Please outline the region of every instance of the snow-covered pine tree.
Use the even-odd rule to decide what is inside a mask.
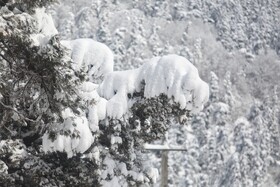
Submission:
[[[215,102],[219,101],[220,98],[219,93],[219,80],[217,75],[215,74],[217,73],[211,72],[210,73],[210,98],[209,98],[211,102]]]
[[[143,26],[143,19],[141,18],[136,18],[132,23],[132,28],[129,34],[130,36],[130,40],[128,43],[126,52],[125,57],[128,61],[129,64],[131,68],[136,67],[140,64],[142,64],[144,59],[147,57],[143,55],[145,54],[147,47],[147,43],[145,39],[145,30]]]
[[[148,42],[151,52],[152,50],[153,56],[155,56],[162,55],[163,49],[161,41],[158,34],[158,30],[161,28],[155,24],[153,24],[150,37],[149,38],[149,44]]]
[[[27,184],[35,186],[90,186],[94,185],[113,186],[119,185],[126,186],[149,184],[156,180],[153,168],[143,164],[142,153],[143,143],[150,142],[163,136],[172,121],[182,122],[192,113],[196,113],[202,109],[209,96],[208,85],[200,79],[197,69],[185,58],[175,55],[154,58],[138,69],[120,72],[109,72],[104,80],[96,66],[104,63],[83,65],[84,60],[97,57],[101,52],[85,57],[86,48],[90,42],[78,39],[77,44],[85,42],[82,48],[83,55],[73,52],[76,44],[64,42],[62,46],[50,17],[41,9],[35,8],[43,6],[47,3],[32,4],[33,1],[15,3],[11,1],[1,8],[1,27],[0,31],[1,63],[0,95],[1,113],[0,117],[1,127],[0,156],[1,186],[23,186]],[[94,84],[95,76],[96,71],[102,81],[100,85]],[[86,70],[87,76],[77,70]],[[70,53],[66,52],[65,46],[69,46]],[[43,147],[40,145],[43,138]]]
[[[79,38],[93,38],[94,34],[93,33],[93,26],[91,24],[94,12],[91,9],[91,8],[86,7],[79,11],[79,12],[76,18],[76,21],[78,29],[78,34]]]
[[[252,141],[253,138],[252,125],[246,118],[240,118],[235,121],[233,135],[233,141],[235,149],[235,154],[234,152],[228,160],[227,164],[223,173],[223,176],[220,181],[220,185],[228,187],[231,186],[253,186],[253,182],[254,180],[253,175],[254,171],[253,167],[254,165],[252,159],[257,155],[257,149],[254,145]]]
[[[115,55],[115,59],[116,69],[120,70],[125,69],[127,69],[127,67],[125,67],[126,64],[122,62],[126,62],[125,61],[124,57],[126,48],[125,43],[125,37],[127,30],[126,28],[119,28],[121,29],[117,29],[112,37],[112,42],[110,46]]]
[[[280,156],[279,148],[280,146],[279,133],[280,135],[279,128],[279,110],[280,112],[279,106],[279,102],[278,95],[277,86],[275,86],[274,89],[272,100],[271,99],[272,103],[271,112],[269,116],[270,121],[269,122],[268,126],[271,136],[271,140],[270,138],[271,143],[270,148],[271,148],[270,153],[272,157],[276,160],[279,160]]]
[[[112,42],[111,35],[110,31],[108,27],[108,14],[102,14],[104,15],[100,16],[98,23],[98,29],[96,33],[96,40],[109,46],[110,46],[111,42]]]
[[[235,99],[232,92],[231,74],[231,72],[227,71],[225,75],[224,82],[225,95],[224,95],[222,100],[224,100],[222,101],[231,107],[233,107],[235,100]]]
[[[197,139],[190,125],[185,125],[175,124],[171,126],[168,132],[168,136],[167,141],[169,147],[173,148],[186,149],[183,151],[170,151],[168,154],[169,162],[168,160],[169,170],[169,186],[199,186],[201,174],[201,168],[198,161],[199,153],[199,147]]]
[[[58,30],[61,32],[59,33],[62,40],[63,38],[64,40],[69,39],[67,40],[74,38],[75,32],[75,26],[74,28],[75,22],[75,17],[70,6],[61,6],[59,7],[60,11],[57,12],[59,18],[58,21]]]
[[[45,123],[55,123],[61,120],[61,111],[68,106],[78,113],[79,103],[79,98],[76,94],[75,85],[79,85],[82,74],[75,72],[71,66],[71,61],[66,55],[65,48],[60,45],[59,38],[55,35],[56,31],[52,25],[42,26],[40,22],[44,19],[50,22],[51,18],[46,15],[42,9],[34,10],[35,7],[44,5],[48,2],[41,4],[29,4],[24,1],[20,3],[9,3],[5,6],[1,8],[1,31],[0,35],[1,59],[1,96],[2,116],[1,120],[2,128],[6,127],[9,133],[1,136],[8,138],[22,138],[30,136],[35,134],[29,132],[25,135],[26,131],[31,129],[37,133],[41,132],[43,127],[38,126],[38,124]],[[17,133],[13,132],[15,129]]]
[[[83,74],[73,70],[71,60],[68,56],[65,49],[60,43],[56,30],[50,16],[45,13],[44,8],[40,8],[50,3],[52,1],[8,1],[0,9],[0,57],[0,123],[0,159],[6,169],[1,174],[1,186],[25,186],[26,184],[37,186],[50,186],[76,183],[73,175],[65,171],[64,172],[56,170],[62,167],[61,162],[57,165],[54,163],[59,161],[59,156],[44,156],[41,149],[42,137],[46,131],[50,131],[50,138],[54,138],[58,135],[51,132],[51,126],[58,126],[63,120],[63,111],[67,108],[71,109],[75,114],[79,114],[83,106],[80,98],[77,94],[77,89],[84,77]],[[71,167],[69,163],[65,168]],[[83,178],[79,183],[83,183]]]
[[[255,102],[251,108],[248,118],[251,123],[252,123],[253,127],[253,137],[252,141],[257,151],[255,155],[253,160],[255,163],[253,167],[254,167],[254,171],[253,175],[254,179],[254,186],[259,186],[262,181],[264,181],[265,173],[267,172],[267,168],[270,160],[269,159],[269,155],[271,139],[271,135],[268,128],[270,119],[268,112],[269,113],[268,105],[266,103],[258,102],[259,101]]]

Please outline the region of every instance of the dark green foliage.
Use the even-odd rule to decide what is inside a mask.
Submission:
[[[18,138],[23,136],[21,135],[30,130],[43,132],[43,128],[42,124],[55,123],[61,121],[61,111],[66,107],[71,107],[75,113],[79,107],[79,98],[76,93],[75,86],[80,84],[83,74],[76,72],[72,69],[70,59],[65,58],[65,48],[62,47],[57,36],[53,36],[45,46],[35,46],[28,35],[35,31],[33,25],[29,25],[28,21],[17,24],[13,28],[13,24],[7,24],[0,33],[0,54],[1,66],[0,91],[0,106],[1,115],[0,113],[1,128],[5,127],[6,130],[1,131],[1,137],[9,137]],[[10,16],[7,22],[15,22],[18,18],[15,16]],[[14,131],[18,132],[12,134],[8,131]]]
[[[22,35],[12,35],[10,36],[0,37],[0,42],[1,54],[4,64],[5,73],[0,80],[1,89],[0,91],[3,96],[1,103],[3,112],[1,119],[1,123],[6,126],[11,123],[8,121],[14,118],[10,115],[18,115],[20,119],[16,122],[27,124],[33,124],[42,120],[46,123],[51,123],[57,120],[60,120],[61,112],[64,107],[77,108],[79,99],[72,84],[76,85],[79,84],[79,78],[75,76],[71,67],[70,61],[66,62],[63,59],[65,54],[64,49],[60,45],[58,39],[55,35],[49,42],[50,43],[42,48],[32,45],[31,41],[27,39]],[[57,97],[56,94],[62,94],[64,97]],[[8,119],[4,121],[4,117]],[[17,53],[12,52],[17,50]],[[10,117],[5,117],[5,115],[10,116]]]
[[[140,137],[144,137],[145,142],[150,142],[157,139],[161,138],[164,134],[173,119],[176,122],[182,123],[179,118],[185,115],[189,117],[188,111],[184,109],[180,109],[179,104],[175,104],[165,95],[163,94],[155,98],[146,99],[141,102],[137,102],[132,106],[131,110],[133,115],[129,120],[130,124],[135,128],[139,125],[142,127],[138,135]]]
[[[105,158],[108,154],[116,161],[120,163],[125,163],[126,167],[128,171],[136,171],[137,173],[141,173],[150,180],[147,184],[152,184],[150,177],[146,172],[146,168],[143,165],[143,154],[144,150],[143,147],[144,143],[149,143],[155,140],[162,138],[170,126],[175,122],[182,122],[182,116],[189,117],[189,113],[184,109],[180,109],[179,104],[175,103],[165,95],[163,94],[157,97],[147,99],[143,97],[143,91],[131,94],[128,94],[128,98],[135,99],[135,102],[123,119],[106,119],[100,122],[100,134],[98,142],[104,147],[108,148],[108,153],[104,152],[102,157]],[[140,184],[144,181],[139,181],[130,177],[125,176],[125,179],[131,187]],[[124,174],[120,171],[115,171],[115,176],[119,177]],[[115,138],[120,138],[121,142],[114,141]],[[106,180],[112,180],[109,176]]]
[[[81,154],[71,158],[67,158],[67,155],[64,153],[54,153],[46,155],[39,153],[35,151],[30,148],[28,149],[19,141],[7,141],[5,146],[0,146],[2,151],[0,151],[0,159],[6,163],[9,168],[8,173],[0,173],[0,185],[4,187],[13,186],[17,187],[42,186],[58,186],[89,187],[98,186],[96,175],[97,164],[86,158],[81,159]],[[15,154],[15,150],[22,152],[22,154]],[[26,149],[29,154],[27,155],[25,151]]]
[[[0,186],[91,186],[96,183],[95,172],[91,171],[97,166],[91,161],[86,159],[82,159],[79,155],[68,160],[64,154],[56,153],[49,155],[44,155],[41,146],[42,142],[41,138],[51,125],[59,125],[63,119],[62,112],[65,108],[71,108],[74,113],[78,114],[80,109],[83,109],[82,101],[77,94],[77,89],[84,78],[84,74],[73,69],[71,59],[67,58],[67,54],[65,48],[61,46],[58,36],[54,35],[44,44],[39,46],[35,45],[30,34],[38,34],[39,32],[36,26],[36,20],[28,14],[18,12],[14,14],[11,10],[32,11],[34,8],[43,6],[52,1],[29,1],[25,0],[14,3],[7,2],[6,7],[0,7],[1,14],[0,19],[1,23],[0,28],[0,166]],[[76,173],[82,173],[87,177],[81,177]],[[6,166],[8,170],[4,172]]]

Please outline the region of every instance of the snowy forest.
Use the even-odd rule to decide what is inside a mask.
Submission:
[[[280,0],[144,0],[0,0],[0,186],[7,187],[134,187],[163,186],[161,169],[163,152],[159,150],[146,150],[147,146],[181,149],[185,151],[168,151],[168,177],[166,186],[175,187],[274,187],[280,186],[280,55]]]

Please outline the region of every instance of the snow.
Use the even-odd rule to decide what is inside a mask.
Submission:
[[[150,144],[146,144],[145,143],[144,148],[147,149],[162,150],[162,149],[166,150],[164,149],[169,149],[169,147],[166,143],[166,145],[160,145]]]
[[[116,177],[112,177],[114,178],[110,181],[102,181],[101,183],[103,187],[113,187],[111,186],[118,187],[126,187],[124,186],[119,184],[119,179]]]
[[[148,150],[163,150],[161,151],[167,150],[165,151],[171,150],[169,151],[175,150],[179,150],[184,151],[187,149],[181,146],[171,145],[171,146],[167,144],[163,145],[151,144],[144,144],[144,148]],[[189,138],[190,140],[190,137]]]
[[[155,57],[141,67],[133,70],[111,72],[113,63],[108,61],[113,59],[110,57],[106,57],[106,50],[100,49],[100,53],[89,46],[97,43],[95,41],[87,39],[81,39],[72,41],[64,42],[64,45],[70,46],[72,53],[72,57],[77,67],[81,68],[85,65],[96,65],[92,67],[95,70],[89,69],[89,74],[92,79],[105,74],[103,82],[99,85],[92,82],[85,82],[79,87],[78,95],[86,102],[87,111],[78,116],[73,114],[72,109],[66,109],[63,113],[64,122],[60,125],[56,125],[52,128],[56,135],[54,142],[49,139],[49,131],[43,137],[43,152],[54,151],[66,152],[69,158],[78,153],[83,153],[93,144],[94,138],[92,133],[99,132],[99,121],[108,117],[120,119],[126,114],[133,103],[133,99],[127,95],[144,90],[144,98],[158,97],[161,94],[166,94],[174,102],[178,103],[182,109],[187,109],[194,113],[200,110],[208,99],[209,93],[208,85],[200,79],[197,69],[186,59],[177,55],[169,55],[161,57]],[[104,162],[109,168],[108,173],[101,176],[105,177],[114,171],[111,169],[116,167],[116,163],[112,163],[112,159],[107,158]],[[111,144],[122,144],[122,139],[116,135],[111,137]],[[127,175],[131,175],[135,180],[144,181],[144,176],[135,175],[129,171]],[[103,73],[98,73],[104,65]],[[95,52],[98,54],[95,60]],[[125,170],[122,165],[121,170]]]
[[[136,79],[138,74],[138,70],[136,69],[137,70],[120,71],[116,71],[111,73],[106,76],[104,80],[101,84],[98,90],[99,95],[104,98],[108,100],[106,109],[107,113],[107,116],[120,119],[127,111],[128,109],[128,101],[127,94],[135,92],[136,85],[137,81]]]
[[[78,71],[78,69],[80,69],[85,68],[88,73],[89,79],[92,82],[102,79],[104,75],[113,71],[114,62],[113,59],[113,54],[111,50],[105,45],[91,39],[75,39],[77,40],[65,41],[61,41],[62,44],[70,50],[72,60],[73,60],[75,64],[74,64]]]
[[[116,144],[121,144],[122,142],[122,141],[121,137],[115,136],[112,135],[111,138],[111,145]]]
[[[20,139],[11,140],[13,139],[8,139],[6,140],[1,140],[0,143],[0,155],[7,155],[6,159],[4,160],[8,159],[10,164],[14,164],[19,165],[23,159],[24,159],[28,157],[28,153],[25,146]],[[6,168],[7,165],[3,164],[2,166],[3,168],[0,167],[0,173],[2,169],[2,171],[5,172]],[[0,165],[1,167],[1,163],[0,161]]]
[[[72,157],[76,153],[83,153],[90,147],[94,140],[94,138],[91,132],[89,127],[87,118],[84,116],[76,116],[69,110],[71,109],[66,109],[63,114],[64,120],[63,124],[54,127],[54,131],[58,134],[53,142],[49,137],[49,133],[45,133],[43,136],[43,151],[46,152],[51,151],[51,152],[55,151],[66,152],[68,157]]]
[[[33,41],[35,46],[39,46],[46,45],[52,36],[53,36],[59,33],[55,27],[52,17],[45,12],[45,8],[39,8],[35,10],[35,14],[33,16],[37,24],[36,24],[38,32],[39,33],[33,34],[30,36]]]
[[[144,88],[144,98],[150,98],[165,94],[170,98],[174,98],[173,102],[179,103],[181,109],[186,109],[193,113],[199,112],[207,101],[209,96],[209,88],[207,84],[200,79],[197,69],[185,58],[177,55],[167,55],[162,57],[155,57],[138,69],[123,71],[118,71],[109,73],[99,87],[98,92],[100,96],[108,100],[107,105],[107,116],[114,118],[120,118],[127,112],[128,108],[129,99],[127,95],[140,91],[143,86]]]
[[[238,126],[239,124],[243,124],[241,126],[246,128],[251,125],[248,123],[250,123],[245,117],[240,117],[235,121],[234,126]]]
[[[52,17],[51,16],[45,12],[45,8],[37,8],[33,17],[34,17],[37,23],[37,28],[39,32],[45,35],[54,35],[58,34],[57,28],[56,30]]]
[[[105,119],[106,115],[106,106],[107,100],[103,98],[102,98],[98,95],[97,90],[98,85],[95,84],[91,82],[84,82],[81,86],[79,90],[79,96],[85,100],[88,104],[88,120],[89,126],[92,132],[95,132],[99,130],[98,122],[101,120]]]
[[[128,174],[127,168],[125,163],[120,163],[118,166],[118,167],[123,175],[125,176],[129,175]]]
[[[0,174],[3,173],[1,174],[5,173],[3,174],[8,174],[8,167],[1,159],[0,162]]]
[[[114,170],[116,167],[117,166],[115,161],[111,158],[108,156],[107,155],[103,162],[107,169],[104,171],[103,172],[101,175],[102,180],[103,179],[106,179],[108,175],[111,176],[115,175],[114,174]]]
[[[153,182],[154,183],[155,183],[159,177],[159,174],[158,169],[154,168],[148,168],[150,169],[146,172],[150,179],[151,178]]]

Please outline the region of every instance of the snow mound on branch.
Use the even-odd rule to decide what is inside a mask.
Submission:
[[[82,114],[79,116],[75,115],[68,107],[63,113],[64,122],[62,124],[54,126],[53,130],[56,135],[53,142],[50,137],[50,132],[45,133],[43,137],[43,152],[53,152],[57,151],[61,152],[65,152],[69,158],[78,153],[84,153],[92,144],[94,140],[94,136],[91,132],[97,132],[99,129],[99,120],[105,119],[106,115],[106,106],[107,100],[99,96],[97,92],[97,85],[91,82],[85,82],[80,86],[78,94],[85,101],[87,108],[87,114]]]
[[[45,8],[37,8],[33,17],[35,20],[37,24],[36,23],[36,28],[38,31],[38,33],[37,34],[33,34],[32,33],[31,38],[33,41],[35,46],[37,46],[46,45],[52,36],[53,36],[59,33],[55,27],[53,20],[51,16],[45,12]]]
[[[37,8],[35,12],[34,17],[37,23],[37,28],[39,32],[45,35],[54,35],[58,34],[57,28],[56,30],[52,17],[51,16],[45,12],[45,8]]]
[[[74,62],[77,69],[86,68],[86,72],[87,70],[90,81],[95,82],[96,80],[100,80],[102,79],[104,75],[113,71],[114,62],[113,59],[113,54],[111,50],[105,45],[101,43],[95,41],[91,39],[75,39],[77,40],[67,41],[61,41],[62,44],[69,49],[71,53],[71,57]]]
[[[46,152],[53,152],[58,151],[67,153],[67,155],[69,158],[76,154],[77,153],[83,153],[90,147],[94,140],[94,137],[93,137],[89,127],[87,118],[84,116],[76,116],[72,113],[70,109],[66,109],[64,112],[63,116],[64,120],[63,124],[56,126],[56,129],[52,129],[55,131],[56,135],[55,140],[53,141],[49,138],[50,134],[51,133],[45,133],[43,137],[43,151]]]
[[[192,113],[196,113],[200,111],[208,100],[209,96],[209,88],[207,83],[200,79],[197,69],[185,58],[177,55],[168,55],[161,57],[155,57],[138,69],[125,71],[118,71],[108,74],[98,89],[99,95],[108,100],[107,105],[107,116],[114,118],[121,118],[127,111],[129,107],[129,99],[128,95],[131,95],[136,92],[140,92],[144,88],[144,97],[147,98],[157,97],[161,94],[166,94],[169,98],[173,98],[175,103],[179,103],[181,109],[187,109]]]
[[[2,174],[5,173],[3,174],[8,174],[8,167],[1,159],[0,161],[0,173]]]
[[[80,95],[81,99],[82,97],[86,102],[87,100],[88,117],[87,117],[89,125],[90,128],[92,132],[95,132],[99,130],[99,125],[98,127],[99,120],[101,120],[105,119],[106,115],[106,108],[107,100],[103,98],[98,95],[97,90],[98,85],[95,84],[91,82],[84,82],[81,86],[79,95]]]

